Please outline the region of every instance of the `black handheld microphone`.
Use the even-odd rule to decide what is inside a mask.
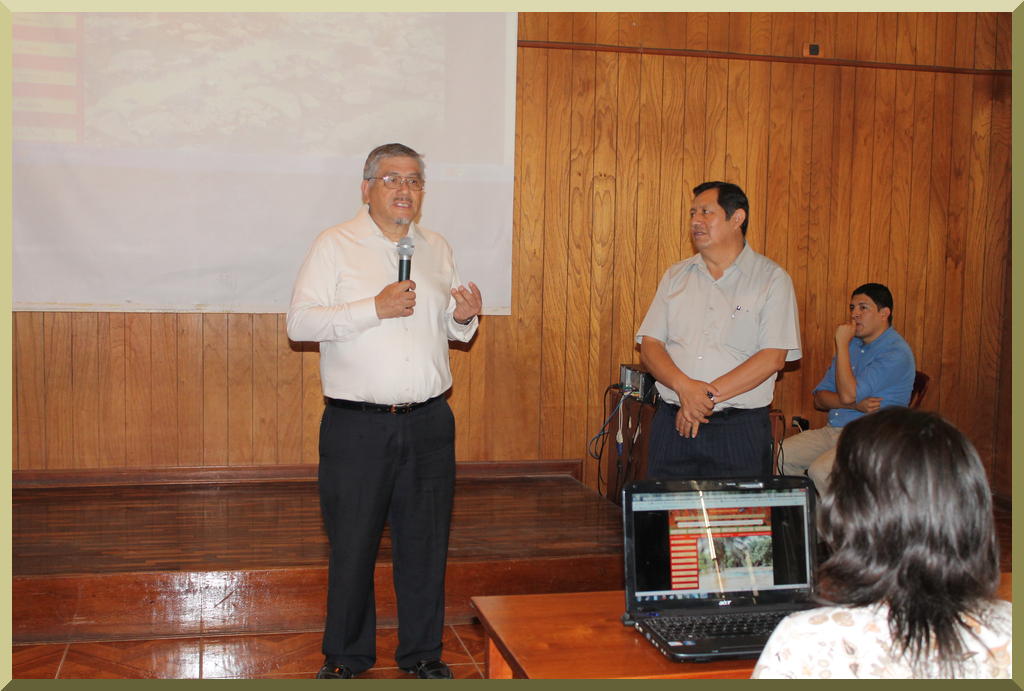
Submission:
[[[398,266],[398,281],[402,281],[409,280],[411,271],[411,260],[414,249],[414,245],[410,237],[406,235],[399,240],[397,244],[397,249],[399,257]]]

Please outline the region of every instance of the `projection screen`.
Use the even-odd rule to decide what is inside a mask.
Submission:
[[[516,15],[508,13],[59,13],[13,14],[13,289],[15,310],[285,312],[294,278],[311,241],[323,229],[353,217],[360,203],[359,183],[366,154],[377,144],[400,141],[425,154],[427,187],[420,225],[444,234],[453,246],[462,280],[480,285],[488,314],[510,314],[516,34]]]

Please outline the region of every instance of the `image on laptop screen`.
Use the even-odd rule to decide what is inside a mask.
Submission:
[[[806,489],[664,491],[633,494],[631,502],[635,576],[635,598],[637,602],[718,598],[739,594],[772,599],[773,591],[808,590],[810,586],[811,542],[808,538]]]

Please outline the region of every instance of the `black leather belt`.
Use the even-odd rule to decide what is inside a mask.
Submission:
[[[724,420],[732,417],[756,414],[766,414],[769,407],[749,408],[739,408],[731,407],[715,411],[707,418],[710,420]],[[662,399],[660,402],[676,412],[680,409],[679,405],[671,403]]]
[[[405,414],[426,406],[440,398],[442,396],[436,396],[423,402],[395,404],[379,404],[330,398],[326,398],[327,405],[331,407],[369,412],[396,414]]]

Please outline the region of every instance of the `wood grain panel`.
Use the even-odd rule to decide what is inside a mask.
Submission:
[[[280,386],[277,375],[278,315],[272,314],[258,314],[253,316],[252,328],[253,360],[252,372],[253,378],[253,417],[253,463],[259,465],[278,463],[277,434],[278,426],[277,393]]]
[[[253,316],[248,314],[228,314],[227,319],[227,461],[228,465],[252,465],[253,459]]]
[[[893,122],[891,208],[889,227],[889,244],[886,275],[888,285],[894,297],[894,325],[906,339],[907,335],[902,326],[908,302],[906,289],[907,277],[911,264],[908,257],[911,216],[911,197],[914,133],[914,73],[900,72],[895,77],[895,97]],[[899,314],[899,322],[895,321]]]
[[[47,422],[45,406],[46,394],[45,387],[44,314],[39,312],[14,313],[14,358],[17,362],[16,401],[18,412],[18,454],[15,469],[46,468],[46,432]]]
[[[178,314],[176,324],[176,365],[176,398],[178,426],[178,448],[180,464],[189,467],[200,466],[204,464],[203,444],[204,440],[203,427],[204,420],[203,409],[203,337],[202,332],[203,316],[199,314]]]
[[[126,378],[127,372],[127,335],[125,314],[100,314],[98,324],[98,341],[100,390],[99,405],[104,424],[100,429],[100,467],[123,467],[128,465],[127,446]]]
[[[99,430],[104,421],[100,420],[99,391],[98,313],[76,313],[71,315],[72,325],[72,365],[73,413],[74,461],[77,467],[91,468],[99,466]]]
[[[204,314],[202,318],[203,441],[203,465],[228,465],[228,327],[226,314]]]
[[[126,448],[127,456],[134,465],[149,466],[153,464],[152,423],[152,400],[153,396],[152,379],[151,328],[153,314],[126,314]]]
[[[846,291],[848,295],[851,288],[871,280],[870,245],[872,222],[871,213],[872,171],[874,136],[874,106],[876,98],[876,70],[856,68],[853,141],[851,171],[851,199],[857,201],[850,206],[849,246]]]
[[[664,129],[662,119],[663,77],[664,57],[644,55],[641,59],[640,76],[639,147],[639,162],[637,174],[637,201],[636,246],[638,258],[650,258],[655,260],[649,271],[640,271],[636,278],[636,302],[640,315],[645,314],[654,296],[658,282],[666,269],[676,258],[658,256],[658,239],[663,231],[661,210],[662,205],[660,179]]]
[[[792,137],[788,194],[789,198],[788,207],[792,219],[787,236],[787,270],[792,280],[800,313],[806,313],[808,273],[808,222],[810,211],[810,176],[813,164],[811,145],[813,125],[813,81],[815,67],[808,65],[796,65],[793,76]],[[801,377],[790,377],[776,401],[786,409],[799,408],[805,401],[809,392],[817,382],[818,375],[802,367]],[[802,382],[798,389],[793,387],[797,382]]]
[[[319,462],[319,451],[318,442],[319,424],[322,418],[324,407],[324,394],[322,390],[319,369],[319,350],[316,344],[302,344],[301,373],[302,390],[301,411],[301,427],[302,431],[301,462],[315,464]]]
[[[275,350],[277,376],[276,401],[277,416],[276,420],[277,462],[283,464],[297,464],[302,462],[302,440],[303,436],[302,395],[303,378],[302,373],[302,352],[287,338],[285,315],[277,315]]]
[[[570,187],[568,150],[571,145],[571,57],[559,51],[549,51],[548,59],[545,178],[545,210],[543,236],[543,321],[541,325],[542,349],[541,366],[543,383],[554,396],[542,396],[541,403],[540,452],[542,457],[561,456],[564,413],[562,398],[566,383],[565,360],[566,351],[569,191]]]
[[[152,466],[173,466],[181,464],[178,445],[177,347],[177,318],[174,313],[152,315],[150,330],[151,374],[151,406],[150,413]]]
[[[896,86],[896,72],[884,71],[875,75],[874,121],[873,130],[869,229],[866,234],[868,251],[867,274],[870,280],[887,285],[891,283],[889,272],[889,258],[892,242],[891,234],[893,218],[893,183],[894,167],[893,163]],[[886,25],[888,20],[880,23]]]
[[[46,434],[46,468],[77,467],[74,456],[73,411],[72,321],[69,313],[45,313],[43,321],[44,383]]]
[[[593,393],[589,389],[590,379],[588,375],[590,327],[589,311],[591,296],[591,247],[593,231],[593,174],[595,54],[574,53],[572,61],[572,97],[571,106],[569,216],[567,253],[566,335],[564,420],[562,430],[562,455],[575,447],[593,422],[587,418],[588,405]]]
[[[616,364],[639,362],[634,335],[648,306],[637,304],[635,276],[646,271],[658,271],[649,257],[639,257],[636,250],[637,216],[637,187],[639,156],[639,90],[640,58],[635,55],[618,55],[617,102],[615,204],[615,257],[613,334],[616,346]],[[694,138],[686,136],[683,140],[688,143]]]

